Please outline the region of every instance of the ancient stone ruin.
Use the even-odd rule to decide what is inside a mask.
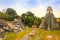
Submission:
[[[58,29],[60,29],[59,25],[56,20],[54,14],[53,16],[53,11],[51,6],[48,6],[47,9],[46,14],[43,21],[41,23],[39,27],[47,30]]]

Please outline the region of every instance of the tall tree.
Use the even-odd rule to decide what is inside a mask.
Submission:
[[[41,22],[41,18],[35,17],[34,24],[36,27],[40,27],[39,26]]]
[[[15,10],[11,8],[7,8],[6,13],[7,14],[15,18],[17,15],[16,11]]]
[[[15,20],[14,19],[14,17],[7,14],[5,14],[5,19],[11,21]]]
[[[0,12],[0,19],[4,19],[5,17],[4,13],[2,12]]]
[[[28,12],[22,14],[21,17],[22,22],[26,25],[30,26],[30,28],[33,24],[34,20],[34,14],[32,12],[28,11]]]

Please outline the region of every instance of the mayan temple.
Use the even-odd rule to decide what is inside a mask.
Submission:
[[[51,6],[48,6],[46,12],[46,14],[43,21],[41,23],[39,27],[47,30],[59,29],[60,29],[59,25],[56,20],[54,14],[53,16],[53,11]]]

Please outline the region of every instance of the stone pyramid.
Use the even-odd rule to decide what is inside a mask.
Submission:
[[[47,9],[47,11],[44,19],[41,23],[39,27],[47,30],[58,29],[60,29],[59,25],[56,20],[54,14],[53,16],[53,11],[51,6],[48,6]]]

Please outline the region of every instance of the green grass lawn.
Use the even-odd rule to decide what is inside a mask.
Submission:
[[[60,30],[57,30],[47,31],[43,29],[37,29],[36,35],[35,36],[31,36],[29,40],[32,39],[30,40],[35,40],[36,38],[40,38],[37,40],[56,40],[56,36],[57,38],[57,40],[60,40]],[[51,35],[53,37],[51,39],[47,38],[48,35]]]
[[[15,33],[11,32],[6,34],[7,38],[6,36],[5,40],[18,40],[24,36],[25,35],[31,32],[34,28],[30,28],[26,29],[22,32]]]
[[[37,40],[55,40],[57,37],[57,40],[60,40],[60,30],[57,30],[47,31],[43,29],[40,29],[38,28],[35,35],[34,36],[30,36],[29,39],[30,40],[35,40],[36,38],[40,38]],[[29,29],[25,29],[23,32],[13,33],[11,32],[6,34],[6,36],[7,36],[5,40],[20,40],[20,38],[21,38],[25,35],[29,33],[33,30],[35,29],[33,28],[27,28]],[[51,39],[48,39],[47,36],[50,35],[54,38]]]
[[[39,37],[42,36],[41,38],[42,39],[43,36],[45,35],[44,33],[46,33],[46,31],[42,29],[37,29],[37,31],[36,31],[36,35],[30,37],[29,40],[35,40],[36,38],[38,39],[39,38],[40,39]],[[43,36],[42,35],[43,35]],[[38,37],[38,38],[37,37]]]
[[[7,37],[3,40],[14,40],[15,39],[17,34],[12,32],[10,32],[6,34]]]

